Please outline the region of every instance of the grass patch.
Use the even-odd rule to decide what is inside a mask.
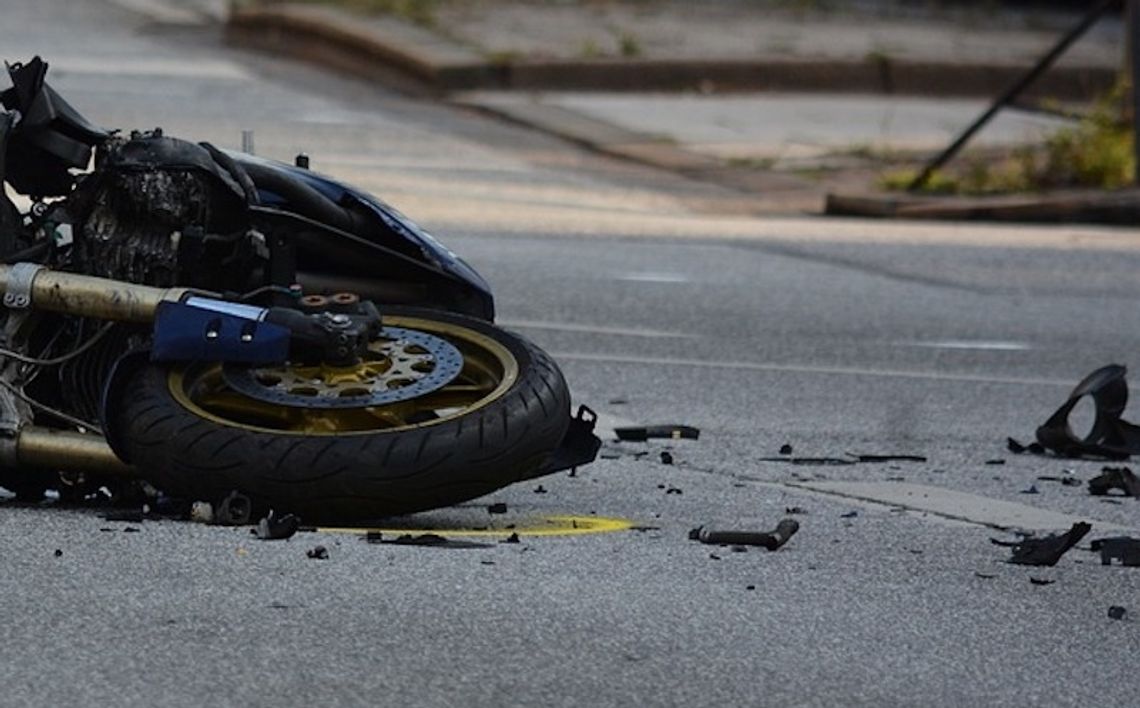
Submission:
[[[437,11],[443,0],[300,0],[315,4],[336,5],[350,10],[365,13],[387,14],[424,27],[435,27],[438,23]]]
[[[1116,189],[1132,184],[1135,167],[1131,121],[1122,115],[1123,98],[1129,95],[1127,84],[1120,83],[1110,93],[1095,103],[1091,112],[1072,127],[1063,128],[1048,136],[1042,144],[1015,148],[1002,155],[967,153],[953,166],[935,172],[920,192],[932,194],[989,195],[1071,188]],[[918,173],[916,169],[897,169],[881,174],[879,187],[889,190],[905,190]]]

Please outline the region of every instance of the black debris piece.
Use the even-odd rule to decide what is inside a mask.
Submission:
[[[1126,617],[1127,611],[1125,607],[1113,605],[1108,608],[1108,617],[1115,620],[1122,620]]]
[[[853,510],[840,515],[840,518],[854,518],[858,516],[858,511]]]
[[[750,591],[754,591],[756,586],[754,585],[748,585],[747,587],[746,585],[746,590]]]
[[[744,553],[748,551],[748,546],[742,545],[733,545],[730,547],[730,551],[736,553]]]
[[[793,454],[793,447],[791,444],[785,443],[779,449],[778,453],[785,456]]]
[[[784,519],[779,522],[774,530],[765,532],[729,530],[716,530],[700,527],[693,529],[689,532],[689,538],[705,544],[741,546],[761,546],[771,551],[779,550],[799,529],[799,523],[793,519]]]
[[[894,454],[882,455],[884,454],[860,454],[856,456],[858,462],[871,463],[898,462],[928,462],[925,456],[914,455]]]
[[[660,460],[662,464],[669,465],[673,465],[674,461],[673,455],[667,451],[662,451],[660,454]]]
[[[993,579],[997,576],[993,574],[988,574],[975,571],[974,575],[981,579]]]
[[[319,545],[306,552],[306,556],[311,559],[324,560],[329,558],[328,549]]]
[[[1081,480],[1075,477],[1069,476],[1040,475],[1036,479],[1039,481],[1046,481],[1057,482],[1065,486],[1079,486],[1082,484]]]
[[[136,533],[142,531],[139,527],[128,526],[123,528],[123,533]]]
[[[1093,540],[1090,545],[1092,551],[1100,553],[1102,565],[1111,565],[1114,560],[1119,561],[1120,565],[1130,567],[1140,567],[1140,539],[1128,537],[1112,537]]]
[[[1107,467],[1102,467],[1102,474],[1089,480],[1088,485],[1090,494],[1100,496],[1106,495],[1112,490],[1117,489],[1123,492],[1124,496],[1140,497],[1140,479],[1127,467]]]
[[[139,523],[143,522],[144,518],[144,511],[139,507],[138,509],[121,509],[108,512],[102,516],[103,520],[114,522]]]
[[[278,516],[271,510],[266,517],[262,518],[254,531],[259,540],[285,540],[296,534],[300,525],[300,519],[292,514]]]
[[[721,560],[720,556],[714,553],[709,553],[709,558],[713,560]]]
[[[506,538],[499,542],[501,543],[510,544],[516,544],[520,543],[520,538],[518,533],[512,533]]]
[[[1077,522],[1065,533],[1038,538],[1028,537],[1024,539],[1013,548],[1012,556],[1009,562],[1014,564],[1040,566],[1054,566],[1066,552],[1078,543],[1091,529],[1091,525],[1085,522]]]
[[[490,548],[491,544],[449,539],[443,536],[431,533],[417,535],[407,534],[402,535],[392,540],[387,540],[380,542],[387,544],[458,549],[479,548]]]
[[[1054,584],[1055,580],[1051,579],[1039,578],[1031,576],[1029,579],[1032,584],[1041,586]]]
[[[1077,384],[1066,401],[1035,433],[1039,443],[1060,456],[1078,458],[1085,457],[1115,459],[1126,459],[1133,454],[1140,453],[1140,428],[1120,418],[1128,400],[1128,387],[1125,379],[1126,367],[1112,364],[1094,371]],[[1085,437],[1078,438],[1069,424],[1069,415],[1084,397],[1092,397],[1096,412],[1094,423]]]
[[[612,398],[608,400],[608,405],[624,405],[628,404],[628,399],[617,397],[619,398]]]
[[[802,508],[797,506],[791,507],[785,507],[785,513],[791,515],[798,515],[807,514],[807,511]]]
[[[253,504],[248,497],[236,491],[232,492],[214,507],[213,524],[232,526],[244,526],[251,522]]]
[[[499,503],[495,503],[488,506],[487,510],[489,514],[504,514],[508,512],[508,507],[506,503],[500,502]]]
[[[1007,460],[999,458],[995,458],[993,459],[989,459],[984,462],[985,465],[996,466],[1005,465]]]
[[[683,494],[683,490],[679,488],[670,486],[664,491],[668,495],[679,495]]]
[[[1018,493],[1025,494],[1037,494],[1040,492],[1035,485],[1031,485],[1027,488],[1022,490]]]
[[[366,543],[375,544],[383,542],[383,534],[379,531],[367,531],[363,538]]]
[[[541,485],[537,486],[533,491],[535,494],[546,494],[548,491]]]
[[[63,553],[61,549],[55,549],[53,554],[55,558],[56,557],[60,557],[64,554]]]
[[[646,533],[647,532],[660,530],[661,527],[648,525],[637,525],[635,526],[630,526],[629,529],[630,531]]]
[[[1007,449],[1014,454],[1022,454],[1027,451],[1027,447],[1012,437],[1007,437]]]
[[[638,426],[615,428],[614,432],[619,440],[628,441],[645,441],[652,438],[675,439],[699,439],[700,429],[690,426],[665,424],[667,425]]]

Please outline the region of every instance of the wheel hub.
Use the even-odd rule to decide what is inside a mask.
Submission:
[[[223,367],[223,378],[230,387],[253,399],[288,407],[331,409],[375,407],[416,398],[444,387],[457,377],[463,366],[463,355],[452,343],[422,331],[386,326],[377,339],[370,343],[368,351],[359,363],[347,366],[313,365],[286,365],[261,367],[227,364]]]

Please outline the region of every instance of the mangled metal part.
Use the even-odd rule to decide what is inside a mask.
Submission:
[[[745,546],[761,546],[771,551],[779,550],[799,529],[799,523],[793,519],[783,519],[773,531],[762,532],[731,530],[714,530],[702,526],[691,530],[689,534],[689,538],[705,544],[718,545]]]
[[[1104,467],[1101,474],[1089,480],[1088,485],[1090,495],[1103,496],[1108,494],[1111,489],[1120,489],[1126,496],[1140,498],[1140,479],[1127,467]]]
[[[1128,567],[1140,567],[1140,539],[1128,537],[1112,537],[1092,541],[1090,545],[1092,550],[1100,553],[1102,565],[1111,565],[1114,560],[1119,561],[1120,565]]]
[[[1077,522],[1065,533],[1052,535],[1041,538],[1028,537],[1014,544],[1010,544],[994,541],[998,545],[1012,545],[1012,557],[1008,562],[1021,565],[1046,566],[1054,566],[1066,552],[1076,545],[1091,529],[1091,524],[1084,522]]]
[[[1121,416],[1127,404],[1128,388],[1125,379],[1126,370],[1124,366],[1112,364],[1094,371],[1077,384],[1066,401],[1036,432],[1037,441],[1046,448],[1063,457],[1094,457],[1112,459],[1125,459],[1140,452],[1140,427],[1123,420]],[[1069,416],[1084,397],[1091,397],[1095,405],[1096,417],[1091,429],[1083,438],[1076,435],[1069,424]]]
[[[638,426],[614,428],[614,432],[618,440],[639,442],[651,439],[699,439],[700,430],[694,426],[671,424],[661,425]]]

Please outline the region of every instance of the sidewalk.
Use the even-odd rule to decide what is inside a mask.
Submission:
[[[514,3],[486,0],[474,3],[443,3],[426,26],[393,16],[361,16],[321,4],[262,3],[234,9],[226,30],[232,42],[278,51],[370,77],[402,72],[454,102],[558,135],[592,149],[756,193],[756,212],[822,211],[827,193],[873,193],[875,176],[888,159],[925,157],[940,150],[1080,18],[1072,14],[960,11],[931,17],[878,1],[871,18],[835,11],[822,14],[757,11],[758,4],[732,0],[700,4],[655,0],[632,3]],[[1089,97],[1111,85],[1122,58],[1123,31],[1118,17],[1099,21],[1036,85],[1035,96]],[[1037,141],[1066,122],[1025,111],[1005,110],[970,146],[994,149]],[[1101,202],[1100,195],[1067,195],[1052,213],[1045,204],[1028,212],[1045,219],[1103,218],[1073,203]],[[867,199],[843,199],[832,204],[874,215],[891,215],[900,202],[894,198],[867,208]],[[1110,221],[1131,220],[1136,209],[1120,213],[1120,196],[1113,194]],[[963,215],[979,214],[979,200],[966,200]],[[920,210],[920,215],[944,215],[947,199],[940,208]]]

